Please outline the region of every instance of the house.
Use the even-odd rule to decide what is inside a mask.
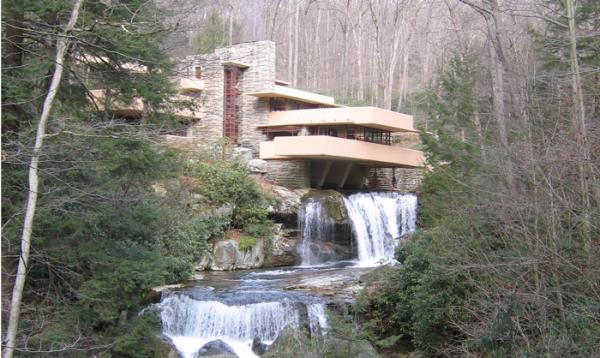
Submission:
[[[424,164],[423,152],[393,144],[393,138],[400,133],[415,133],[412,116],[373,107],[346,107],[335,103],[334,98],[289,87],[287,83],[276,79],[275,43],[270,41],[256,41],[219,49],[210,54],[189,56],[178,64],[176,82],[181,99],[187,99],[195,103],[195,109],[172,109],[175,114],[192,120],[185,133],[165,136],[167,142],[175,144],[185,143],[199,149],[219,138],[227,138],[236,153],[243,153],[247,161],[252,158],[266,161],[265,179],[284,186],[347,189],[375,188],[380,189],[415,190],[420,182],[420,170]],[[143,113],[143,103],[134,100],[130,103],[115,103],[113,113],[130,116]],[[93,93],[99,99],[104,97],[101,89]]]

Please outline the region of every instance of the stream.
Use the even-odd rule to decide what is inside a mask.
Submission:
[[[193,286],[163,293],[160,303],[155,305],[160,311],[163,331],[183,358],[200,357],[215,341],[240,357],[258,357],[252,349],[253,343],[267,347],[272,344],[283,329],[288,326],[306,329],[312,338],[326,335],[329,327],[326,314],[327,305],[338,304],[351,304],[360,290],[360,277],[373,267],[393,262],[394,251],[401,238],[415,230],[417,199],[414,194],[386,193],[359,193],[343,197],[343,203],[352,229],[348,241],[353,257],[349,259],[339,259],[334,255],[320,255],[319,248],[340,238],[336,233],[336,227],[327,217],[323,202],[309,198],[301,207],[298,217],[298,226],[301,239],[297,248],[300,259],[299,266],[239,271],[207,272],[202,280],[195,282]]]

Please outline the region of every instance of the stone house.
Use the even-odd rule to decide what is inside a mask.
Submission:
[[[292,188],[316,187],[354,190],[366,188],[407,191],[415,191],[419,184],[424,161],[423,152],[394,144],[394,136],[415,133],[412,116],[373,107],[346,107],[336,103],[334,98],[289,87],[287,83],[276,79],[276,55],[275,43],[271,41],[256,41],[218,49],[210,54],[189,56],[179,62],[176,81],[180,97],[194,102],[194,109],[173,109],[173,114],[191,121],[185,132],[164,136],[168,143],[200,148],[225,137],[235,153],[242,154],[249,161],[258,162],[266,180]],[[133,103],[113,105],[111,110],[117,115],[143,115],[143,103],[134,99]],[[95,90],[93,95],[101,100],[103,94],[102,90]]]

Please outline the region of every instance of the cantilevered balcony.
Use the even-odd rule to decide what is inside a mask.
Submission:
[[[343,108],[326,108],[280,111],[271,112],[268,117],[267,123],[258,127],[265,129],[290,126],[322,126],[326,125],[335,126],[353,125],[372,128],[392,132],[416,132],[413,126],[413,117],[405,114],[390,111],[374,107],[345,107]]]
[[[204,80],[197,79],[193,78],[180,78],[177,85],[178,87],[179,92],[184,93],[191,93],[200,92],[204,90],[205,88],[205,84]]]
[[[120,99],[111,99],[110,106],[110,112],[119,117],[138,117],[142,115],[145,109],[145,105],[141,98],[135,97],[130,101],[126,102]],[[169,102],[159,110],[164,113],[169,113],[175,116],[188,120],[195,120],[201,117],[200,111],[196,108],[189,108],[185,106],[181,106],[177,104],[179,102],[188,101],[192,98],[182,95],[176,95],[171,97]],[[93,103],[100,111],[105,111],[105,90],[101,89],[90,91]]]
[[[260,142],[260,158],[267,160],[301,159],[343,161],[350,161],[362,165],[401,168],[422,168],[424,164],[424,157],[423,152],[401,147],[372,143],[364,141],[334,137],[330,136],[318,135],[314,136],[288,136],[276,137],[271,141]]]
[[[134,117],[141,116],[144,110],[144,105],[143,101],[139,98],[134,98],[127,103],[122,100],[112,99],[110,103],[110,112],[114,113],[115,115],[125,117]],[[100,111],[106,111],[105,104],[106,91],[102,89],[98,89],[96,90],[92,90],[90,91],[93,103]]]
[[[313,104],[328,107],[343,107],[343,106],[336,104],[333,97],[321,95],[316,93],[300,90],[285,86],[275,84],[273,88],[257,92],[248,92],[244,94],[247,95],[262,98],[281,98],[288,99],[300,102]]]

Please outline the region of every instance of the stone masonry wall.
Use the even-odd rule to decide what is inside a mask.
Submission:
[[[390,168],[373,168],[369,170],[368,181],[369,181],[368,186],[370,189],[389,190],[404,192],[414,192],[418,191],[422,181],[423,174],[422,169],[397,168],[394,170]],[[394,171],[396,180],[395,187],[393,184]]]
[[[268,160],[268,170],[266,176],[267,180],[281,186],[285,186],[291,188],[310,188],[310,162],[307,160]]]
[[[257,41],[259,42],[244,43],[225,48],[215,50],[213,54],[190,56],[185,59],[184,65],[191,69],[195,66],[200,65],[202,69],[202,78],[205,83],[205,89],[196,100],[200,106],[201,118],[191,129],[188,135],[201,139],[205,145],[210,145],[221,140],[223,133],[224,61],[231,61],[248,65],[248,69],[243,69],[239,80],[238,117],[238,145],[252,149],[254,155],[258,154],[259,144],[263,137],[262,132],[255,127],[266,122],[269,109],[269,100],[246,95],[244,93],[268,90],[274,88],[275,74],[275,43],[270,41]]]

